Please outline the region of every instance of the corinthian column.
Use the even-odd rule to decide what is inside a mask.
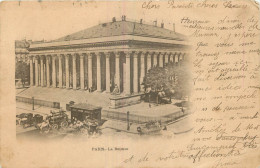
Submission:
[[[165,56],[165,64],[167,64],[169,60],[169,53],[166,53]]]
[[[172,59],[172,53],[167,54],[169,55],[168,58],[169,61],[167,62],[171,63]]]
[[[43,88],[44,84],[44,75],[43,62],[43,56],[41,56],[40,59],[40,65],[41,69],[40,67],[41,71],[41,85]]]
[[[157,64],[157,60],[158,52],[155,52],[153,58],[153,66],[156,67],[158,63]]]
[[[180,64],[181,56],[181,51],[178,55],[178,66],[180,66],[181,62]]]
[[[134,53],[133,62],[134,66],[133,64],[133,91],[134,93],[138,93],[138,85],[139,87],[138,78],[138,53]]]
[[[178,55],[179,54],[175,53],[173,59],[174,65],[176,65],[178,61]]]
[[[34,82],[33,75],[33,59],[34,58],[30,57],[30,86],[33,86],[33,80]]]
[[[143,91],[144,91],[144,88],[141,84],[143,83],[143,79],[145,75],[145,53],[141,53],[140,58],[141,61],[140,66],[140,90]]]
[[[88,54],[88,88],[91,88],[92,86],[92,56],[89,52]]]
[[[100,61],[101,53],[97,53],[96,55],[97,59],[97,91],[101,92],[101,66]]]
[[[50,87],[50,68],[49,65],[50,67],[49,63],[50,65],[49,60],[50,59],[49,56],[46,56],[46,77],[47,87]]]
[[[184,61],[186,56],[188,55],[185,53],[183,53],[182,57],[182,61]]]
[[[63,56],[59,55],[59,88],[62,88],[62,57]]]
[[[85,87],[84,84],[84,54],[81,54],[80,57],[80,86],[83,91]]]
[[[39,86],[39,78],[38,65],[38,56],[36,56],[35,58],[34,56],[35,62],[35,85],[38,86]]]
[[[52,87],[55,88],[56,88],[56,66],[55,62],[56,56],[53,55],[52,58]]]
[[[105,53],[106,59],[106,92],[109,93],[110,93],[110,64],[109,60],[110,56],[110,53]]]
[[[147,54],[147,72],[151,69],[151,65],[152,61],[151,63],[151,57],[152,53],[150,52],[148,53]]]
[[[71,55],[67,54],[65,56],[65,72],[66,78],[65,76],[66,80],[66,88],[69,89],[70,88],[70,84],[69,75],[70,77],[69,72],[69,56]]]
[[[131,93],[130,90],[130,69],[131,71],[130,66],[130,56],[132,52],[126,52],[126,59],[125,70],[124,68],[125,73],[124,74],[126,75],[124,79],[125,79],[124,84],[124,93],[129,95]]]
[[[159,67],[163,67],[163,54],[160,54],[159,59]]]
[[[116,53],[115,54],[115,60],[116,58],[115,65],[115,83],[118,87],[118,88],[120,91],[121,93],[120,86],[120,53],[118,52]]]
[[[77,84],[76,71],[76,55],[75,53],[72,57],[73,67],[73,89],[77,89],[77,85],[75,84]]]

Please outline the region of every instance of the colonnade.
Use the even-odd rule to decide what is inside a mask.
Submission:
[[[105,91],[110,93],[117,86],[121,93],[129,94],[143,92],[142,82],[145,75],[151,67],[158,66],[162,67],[171,62],[178,66],[185,56],[185,53],[179,52],[172,52],[128,51],[122,51],[112,52],[109,51],[105,52],[84,52],[70,53],[48,54],[30,54],[30,82],[31,86],[35,86],[72,89],[88,89],[95,90],[99,92]]]

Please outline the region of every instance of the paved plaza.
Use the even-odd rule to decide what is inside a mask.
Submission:
[[[174,105],[176,102],[180,102],[180,100],[176,100],[172,99],[172,104],[164,104],[162,105],[152,104],[149,107],[149,103],[143,102],[133,105],[121,108],[115,109],[109,109],[110,102],[109,98],[114,96],[109,93],[105,93],[95,92],[90,93],[87,91],[67,89],[52,88],[40,87],[31,87],[21,92],[21,91],[17,95],[30,98],[33,97],[37,99],[44,100],[60,102],[63,109],[65,109],[67,104],[71,101],[73,101],[76,103],[86,103],[91,104],[96,106],[100,106],[107,110],[126,113],[128,111],[132,114],[136,114],[144,116],[150,116],[152,117],[163,116],[177,112],[181,110],[180,107],[178,107]]]
[[[148,116],[152,117],[163,116],[173,113],[181,109],[173,104],[179,102],[174,99],[172,104],[166,104],[162,105],[152,104],[149,107],[149,103],[142,102],[139,104],[134,105],[116,109],[109,109],[109,98],[113,96],[113,95],[106,93],[102,93],[96,92],[90,93],[87,91],[67,89],[49,88],[36,87],[32,87],[23,90],[19,89],[16,93],[20,96],[29,97],[34,97],[37,99],[60,102],[63,109],[65,109],[67,102],[73,101],[77,103],[89,103],[94,105],[103,107],[105,110],[109,110],[121,113],[125,113],[128,111],[132,114],[137,114],[143,116]],[[115,120],[108,119],[102,127],[102,132],[107,135],[115,135],[122,136],[127,133],[128,134],[133,134],[134,138],[136,133],[137,136],[137,127],[140,125],[136,123],[131,123],[130,131],[126,129],[127,127],[126,122]],[[29,113],[40,114],[44,116],[44,119],[49,113],[50,115],[50,110],[58,110],[53,108],[36,105],[34,106],[34,110],[32,110],[32,104],[17,102],[16,104],[17,114],[24,113]],[[192,128],[189,121],[189,116],[185,116],[172,123],[167,126],[168,130],[172,135],[176,135],[180,136],[182,133],[189,132]],[[69,116],[70,118],[70,112],[67,112]]]

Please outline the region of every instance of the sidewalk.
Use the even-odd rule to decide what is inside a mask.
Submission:
[[[60,109],[53,108],[42,106],[36,105],[34,106],[34,110],[32,110],[32,104],[29,104],[21,102],[16,102],[16,114],[27,113],[40,114],[44,116],[44,117],[50,114],[50,111],[52,110],[56,111]]]
[[[189,115],[187,115],[185,116],[180,118],[166,125],[168,131],[169,131],[175,134],[180,134],[188,132],[192,130],[192,128],[191,124],[189,120]],[[102,130],[107,128],[122,132],[130,133],[134,134],[138,134],[137,129],[140,125],[140,124],[131,123],[130,128],[131,129],[127,130],[127,123],[122,121],[114,120],[110,120],[112,119],[108,120],[103,124],[101,128]]]

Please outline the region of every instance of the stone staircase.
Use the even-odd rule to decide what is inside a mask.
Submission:
[[[71,100],[77,103],[87,103],[98,106],[105,107],[109,106],[110,101],[109,98],[111,95],[104,92],[102,93],[98,92],[94,92],[90,93],[86,90],[82,90],[64,89],[55,88],[39,87],[31,87],[18,94],[17,95],[25,97],[33,97],[38,99],[45,100],[60,102],[61,103],[61,107],[65,109],[67,102],[68,104]]]

